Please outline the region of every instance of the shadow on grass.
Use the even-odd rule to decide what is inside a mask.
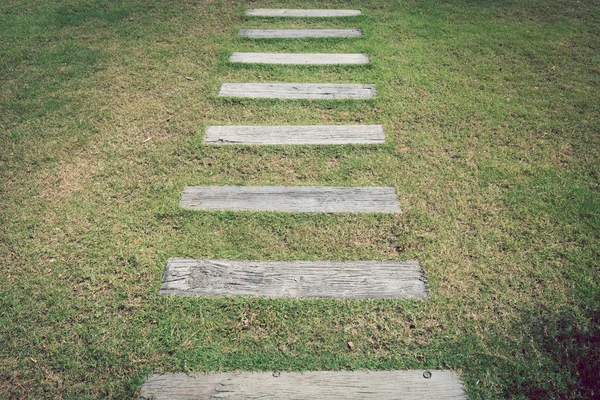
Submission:
[[[514,372],[506,382],[504,393],[504,398],[557,399],[597,399],[600,395],[600,308],[598,304],[590,304],[579,309],[543,310],[535,310],[523,317],[523,323],[531,329],[531,341],[529,346],[525,345],[521,350],[525,358],[535,358],[540,361],[532,360],[525,365],[539,365],[538,370],[525,370],[508,365],[501,369]]]

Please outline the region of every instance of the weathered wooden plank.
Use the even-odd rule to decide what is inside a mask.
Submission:
[[[159,295],[211,296],[254,296],[276,298],[325,298],[348,299],[424,299],[428,297],[426,282],[421,266],[417,261],[398,262],[394,261],[359,261],[339,262],[325,261],[311,262],[305,261],[289,262],[246,261],[172,258],[168,261]]]
[[[437,370],[425,371],[417,370],[407,371],[378,371],[374,372],[350,371],[292,372],[273,373],[267,372],[225,373],[190,376],[182,373],[176,374],[152,375],[143,385],[141,391],[142,396],[158,400],[199,400],[219,398],[253,400],[279,400],[283,399],[310,400],[318,399],[331,400],[466,400],[467,397],[459,377],[451,371]]]
[[[401,213],[395,189],[391,187],[340,187],[318,186],[187,186],[179,203],[181,207],[192,210],[253,211],[296,212],[353,213]]]
[[[323,9],[247,9],[246,15],[250,16],[273,17],[341,17],[358,16],[362,14],[360,10]]]
[[[258,98],[301,99],[361,99],[372,98],[376,96],[376,88],[374,84],[312,84],[290,83],[223,83],[218,94],[219,97]]]
[[[307,65],[327,65],[350,64],[367,64],[371,61],[368,56],[361,54],[343,54],[321,53],[264,53],[242,52],[233,52],[229,59],[230,62],[239,63],[272,64]]]
[[[207,126],[204,142],[212,144],[277,145],[289,144],[302,145],[335,144],[379,144],[385,142],[383,127],[379,125],[315,125],[311,126]]]
[[[241,29],[238,36],[252,38],[323,38],[346,37],[358,37],[363,35],[363,31],[360,29]]]

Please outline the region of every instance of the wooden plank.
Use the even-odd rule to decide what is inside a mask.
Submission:
[[[264,372],[224,373],[190,376],[182,373],[176,374],[152,375],[143,385],[141,391],[142,396],[158,400],[168,399],[187,400],[199,400],[219,398],[253,400],[278,400],[282,399],[311,400],[319,399],[330,400],[466,400],[467,397],[459,377],[451,371],[437,370],[425,371],[417,370],[407,371],[378,371],[374,372],[358,371],[283,372],[279,373]],[[430,377],[426,378],[428,372]]]
[[[325,298],[348,299],[426,299],[428,295],[426,283],[421,266],[417,261],[398,262],[392,261],[361,261],[339,262],[324,261],[274,262],[195,259],[172,258],[168,261],[159,295],[211,296],[254,296],[276,298]]]
[[[180,204],[181,207],[192,210],[253,211],[296,212],[353,213],[401,213],[395,189],[390,187],[340,187],[318,186],[187,186],[184,191]]]
[[[246,15],[250,16],[271,17],[341,17],[358,16],[362,14],[360,10],[322,9],[247,9]]]
[[[379,125],[315,125],[311,126],[207,126],[204,142],[212,144],[276,145],[291,144],[298,145],[345,144],[379,144],[385,142],[383,127]]]
[[[312,84],[290,83],[223,83],[218,94],[219,97],[260,98],[297,99],[361,99],[372,98],[376,96],[376,89],[374,84]]]
[[[237,63],[270,64],[305,65],[327,65],[350,64],[367,64],[371,61],[368,56],[361,54],[342,54],[320,53],[264,53],[242,52],[233,52],[229,59],[230,62]]]
[[[239,33],[239,37],[258,38],[323,38],[346,37],[358,37],[363,35],[363,31],[360,29],[241,29]]]

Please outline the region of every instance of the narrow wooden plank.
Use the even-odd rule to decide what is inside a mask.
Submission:
[[[158,400],[168,399],[173,400],[200,400],[218,398],[253,400],[276,400],[286,399],[309,400],[321,399],[328,400],[466,400],[467,397],[459,377],[451,371],[437,370],[425,371],[419,370],[407,371],[378,371],[374,372],[356,371],[289,372],[275,373],[266,372],[224,373],[190,376],[182,373],[176,374],[152,375],[143,385],[141,391],[142,396]]]
[[[379,144],[385,142],[383,127],[379,125],[316,125],[312,126],[207,126],[204,142],[214,144],[275,145],[292,144],[296,145],[349,144]]]
[[[360,10],[323,9],[247,9],[246,15],[250,16],[273,17],[341,17],[358,16],[362,14]]]
[[[360,29],[241,29],[239,33],[239,37],[258,38],[323,38],[346,37],[358,37],[363,35],[363,31]]]
[[[390,187],[338,187],[316,186],[187,186],[184,191],[180,204],[181,207],[192,210],[255,211],[290,212],[360,213],[401,213],[395,189]]]
[[[219,97],[258,98],[301,99],[361,99],[372,98],[376,96],[376,88],[374,84],[312,84],[290,83],[223,83],[218,94]]]
[[[229,59],[230,62],[237,63],[270,64],[305,65],[328,65],[351,64],[368,64],[371,60],[368,56],[361,54],[343,54],[321,53],[264,53],[242,52],[233,52]]]
[[[361,261],[339,262],[326,261],[310,262],[306,261],[292,262],[241,261],[229,260],[189,259],[173,258],[168,261],[159,295],[211,296],[254,296],[276,298],[325,298],[348,299],[426,299],[428,295],[426,281],[420,264],[416,261],[399,262],[391,261]]]

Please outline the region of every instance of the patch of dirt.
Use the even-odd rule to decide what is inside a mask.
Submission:
[[[96,160],[88,159],[82,157],[78,157],[71,162],[64,163],[54,172],[47,171],[41,174],[40,179],[45,182],[46,186],[42,193],[43,197],[50,202],[63,201],[73,196],[73,194],[83,189],[87,181],[91,179],[95,173],[101,169],[100,163]]]

